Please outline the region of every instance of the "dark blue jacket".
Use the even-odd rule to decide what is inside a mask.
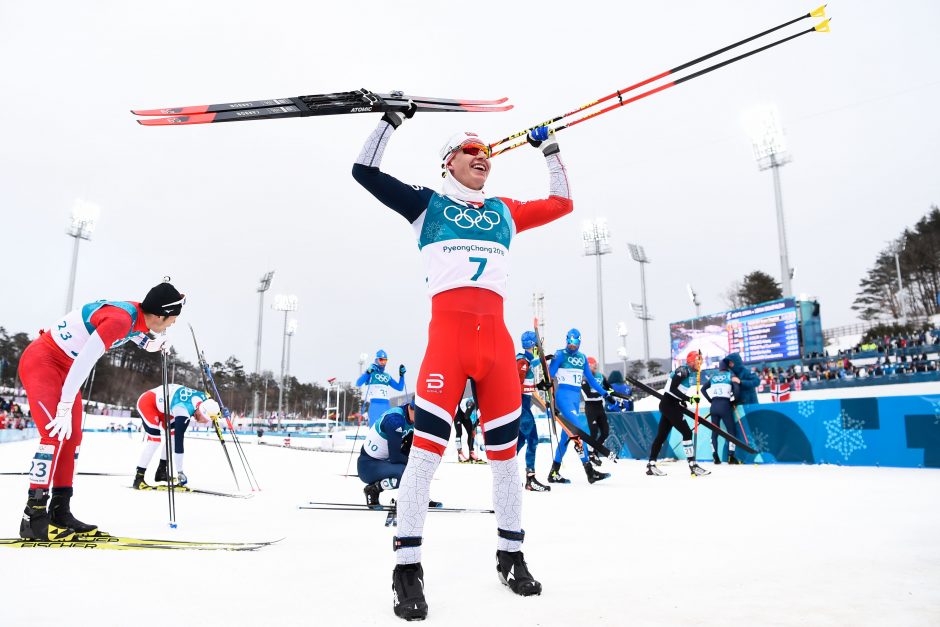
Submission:
[[[731,371],[742,381],[739,386],[739,393],[736,397],[738,404],[758,404],[757,388],[761,385],[760,377],[755,373],[744,367],[742,358],[739,353],[731,353],[725,359],[729,362]]]

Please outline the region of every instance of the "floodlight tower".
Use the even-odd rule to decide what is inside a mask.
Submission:
[[[602,373],[605,368],[604,326],[602,269],[601,256],[611,252],[611,247],[609,241],[609,233],[605,218],[597,218],[592,221],[586,221],[583,225],[582,234],[585,256],[596,256],[597,303],[598,313],[598,358]]]
[[[691,284],[687,284],[687,290],[691,301],[695,309],[695,313],[696,317],[700,317],[700,308],[701,304],[698,299],[697,294],[694,290]]]
[[[257,335],[256,348],[255,374],[260,376],[261,372],[262,326],[264,306],[264,297],[265,293],[270,287],[274,275],[274,271],[268,271],[260,280],[260,284],[256,291],[259,293],[259,314]],[[256,387],[253,396],[253,417],[257,419],[259,399],[259,394]]]
[[[751,139],[755,158],[761,171],[770,169],[773,175],[781,274],[781,286],[784,297],[792,296],[792,271],[789,261],[779,168],[792,160],[787,150],[786,139],[778,118],[776,106],[770,105],[753,109],[745,114],[745,124]]]
[[[648,323],[652,318],[648,313],[645,277],[645,265],[650,263],[642,246],[630,243],[628,246],[632,259],[640,264],[642,305],[632,304],[633,310],[637,318],[643,321],[644,339],[644,359],[648,362],[650,358],[649,349],[649,340]]]
[[[70,273],[65,312],[71,311],[73,303],[75,282],[77,271],[79,244],[80,240],[90,240],[100,213],[100,208],[93,203],[77,199],[72,208],[70,224],[66,232],[68,236],[74,238],[73,252]]]
[[[296,319],[291,319],[288,323],[285,329],[287,348],[287,355],[285,375],[282,375],[282,380],[286,376],[290,375],[291,340],[297,329],[298,323]],[[289,390],[285,390],[285,396],[289,396]],[[289,405],[289,404],[285,398],[285,405]]]
[[[282,349],[278,403],[278,414],[279,428],[282,417],[283,392],[285,381],[286,355],[288,332],[288,313],[298,309],[298,301],[297,296],[292,294],[288,295],[277,294],[273,305],[273,309],[284,312],[284,322],[282,344]]]
[[[545,331],[544,308],[544,293],[540,292],[534,292],[532,299],[533,315],[538,321],[539,329],[539,333],[542,338],[544,338]]]
[[[621,339],[621,345],[618,349],[618,356],[622,359],[623,373],[625,375],[627,371],[627,356],[626,341],[628,333],[627,327],[625,321],[619,322],[617,327],[618,335]]]

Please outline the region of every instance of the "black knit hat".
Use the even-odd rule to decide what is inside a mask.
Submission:
[[[176,316],[180,315],[182,309],[182,305],[185,304],[185,295],[181,294],[174,286],[167,281],[159,284],[151,289],[141,303],[141,308],[144,312],[161,316]]]

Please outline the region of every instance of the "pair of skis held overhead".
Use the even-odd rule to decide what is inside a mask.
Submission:
[[[149,119],[137,119],[139,124],[150,126],[173,126],[247,120],[268,119],[407,110],[412,107],[421,112],[500,112],[512,109],[506,98],[490,100],[455,99],[406,95],[401,92],[377,93],[362,89],[354,91],[240,102],[131,111],[135,114]],[[825,4],[807,13],[681,64],[580,106],[570,111],[509,135],[491,144],[494,157],[525,144],[528,132],[540,127],[549,127],[549,133],[555,133],[576,125],[615,109],[647,97],[810,33],[829,32],[829,18],[810,27],[680,77],[674,78],[629,97],[624,95],[675,75],[694,66],[809,18],[825,18]],[[608,106],[597,107],[612,101]]]

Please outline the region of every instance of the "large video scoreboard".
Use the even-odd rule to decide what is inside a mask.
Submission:
[[[707,367],[715,367],[719,359],[732,352],[740,353],[745,364],[799,359],[801,352],[801,330],[799,304],[791,297],[749,307],[741,308],[670,324],[672,362],[684,363],[687,353],[696,350],[702,351]]]

